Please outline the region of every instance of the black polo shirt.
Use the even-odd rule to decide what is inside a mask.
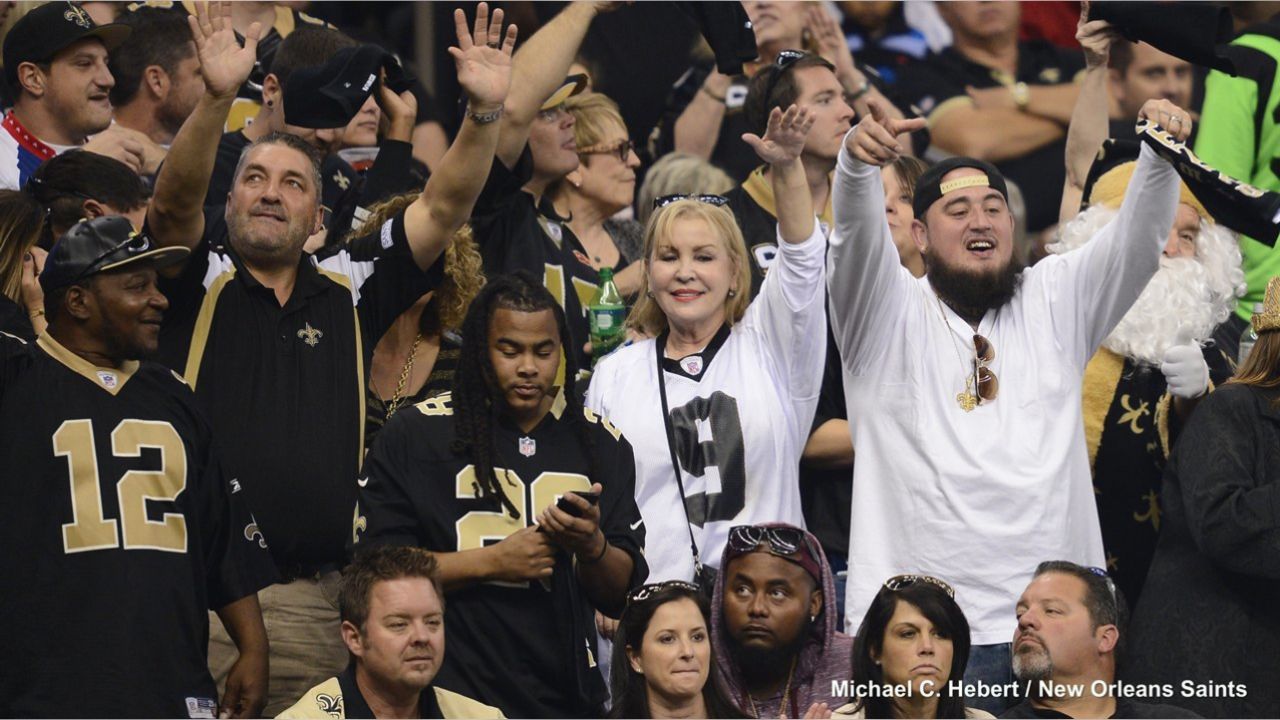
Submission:
[[[987,88],[1011,85],[1019,81],[1033,85],[1045,85],[1072,82],[1084,66],[1082,54],[1054,46],[1044,41],[1018,42],[1018,65],[1015,77],[1010,78],[1004,73],[971,60],[952,47],[930,56],[923,62],[904,67],[893,91],[900,101],[917,106],[926,116],[931,128],[953,105],[950,101],[967,102],[966,87]],[[1065,134],[1063,139],[1050,143],[1022,156],[996,164],[998,169],[1022,189],[1027,207],[1029,231],[1038,231],[1056,223],[1065,175]]]
[[[443,259],[424,274],[414,263],[399,215],[382,226],[380,232],[319,256],[301,255],[294,292],[282,308],[271,290],[254,279],[230,245],[213,245],[205,238],[179,277],[162,282],[162,289],[171,302],[161,334],[161,359],[183,374],[210,415],[215,433],[227,449],[226,464],[243,486],[276,561],[288,576],[342,561],[356,495],[355,482],[364,452],[365,386],[373,348],[393,320],[442,279]]]
[[[524,269],[543,279],[544,284],[564,309],[579,368],[590,368],[589,358],[582,350],[589,339],[589,328],[586,309],[598,290],[599,277],[581,244],[567,224],[567,219],[557,215],[548,198],[544,196],[540,203],[521,188],[531,179],[533,171],[532,158],[527,146],[513,170],[495,157],[484,188],[474,208],[471,225],[483,259],[484,270],[489,277]]]

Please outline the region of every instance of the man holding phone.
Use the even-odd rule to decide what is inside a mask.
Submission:
[[[606,691],[597,664],[594,610],[616,618],[624,605],[626,593],[646,579],[643,521],[634,500],[634,462],[630,445],[608,421],[585,409],[577,393],[554,385],[562,361],[568,378],[576,374],[563,312],[538,278],[524,272],[496,277],[474,298],[463,325],[461,355],[453,391],[398,412],[379,434],[360,478],[352,538],[358,550],[370,544],[415,545],[434,552],[446,598],[445,623],[450,649],[436,681],[440,687],[499,707],[507,717],[599,717]]]

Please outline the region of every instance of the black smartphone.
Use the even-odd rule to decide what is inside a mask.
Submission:
[[[582,517],[582,511],[578,506],[567,501],[565,497],[561,496],[557,501],[556,506],[561,510],[575,517]],[[573,493],[584,499],[591,505],[595,505],[599,502],[600,493],[596,492],[576,491],[572,491]]]

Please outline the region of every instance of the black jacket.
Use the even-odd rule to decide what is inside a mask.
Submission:
[[[1276,668],[1280,667],[1280,486],[1280,391],[1228,383],[1203,400],[1183,432],[1165,474],[1163,491],[1164,523],[1144,591],[1135,612],[1129,642],[1128,681],[1170,683],[1179,691],[1175,703],[1207,717],[1274,717],[1280,715],[1280,685],[1275,682]],[[1213,683],[1213,692],[1200,697],[1199,686]]]

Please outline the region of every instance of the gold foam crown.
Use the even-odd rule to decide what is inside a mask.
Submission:
[[[1270,278],[1266,289],[1262,312],[1253,314],[1252,319],[1252,324],[1255,332],[1260,333],[1280,330],[1280,276]]]

